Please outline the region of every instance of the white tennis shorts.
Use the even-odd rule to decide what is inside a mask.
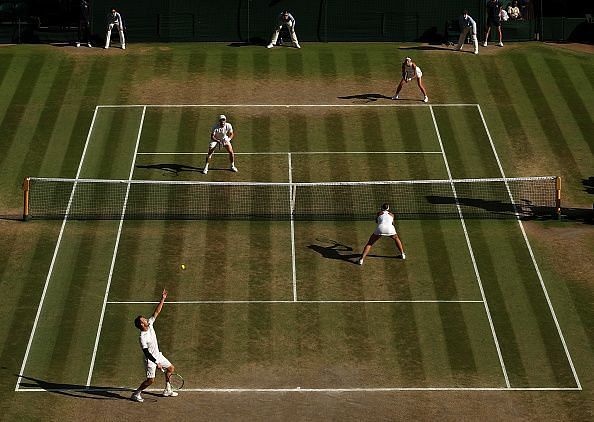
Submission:
[[[420,67],[417,66],[416,69],[416,74],[417,78],[422,78],[423,73],[422,72],[420,68]]]
[[[157,366],[157,364],[145,358],[146,374],[147,378],[155,378],[156,374]],[[163,355],[161,353],[159,357],[154,357],[156,358],[158,363],[160,363],[163,368],[166,369],[168,368],[172,365],[171,362]]]
[[[226,140],[222,141],[211,141],[209,144],[209,149],[212,149],[218,146],[219,144],[223,146],[230,145],[231,145],[231,141],[229,140]]]
[[[378,225],[374,232],[375,235],[384,236],[391,236],[397,234],[395,227],[391,224],[385,224],[383,225]]]

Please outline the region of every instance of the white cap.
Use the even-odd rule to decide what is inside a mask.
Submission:
[[[222,113],[219,117],[219,120],[226,120],[226,116],[223,114]]]

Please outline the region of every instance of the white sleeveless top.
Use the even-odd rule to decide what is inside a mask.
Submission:
[[[392,215],[386,210],[381,213],[377,218],[378,225],[374,233],[375,235],[390,236],[396,234],[395,228],[393,224],[394,219]]]

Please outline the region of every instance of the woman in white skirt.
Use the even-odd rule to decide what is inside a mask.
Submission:
[[[359,265],[363,265],[364,259],[369,253],[374,243],[382,236],[388,236],[393,239],[400,254],[400,259],[405,259],[406,257],[404,252],[402,243],[396,231],[394,224],[394,214],[389,211],[389,204],[385,203],[381,206],[381,210],[377,214],[376,218],[377,226],[374,232],[370,237],[365,247],[362,255],[358,262]]]
[[[416,79],[419,88],[424,96],[423,102],[428,102],[428,98],[426,90],[422,81],[422,76],[423,74],[420,68],[414,63],[410,57],[406,57],[402,65],[402,78],[397,88],[396,92],[392,98],[392,100],[398,100],[400,92],[405,83],[412,81],[412,79]]]

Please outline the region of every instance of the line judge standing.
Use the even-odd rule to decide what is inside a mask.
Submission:
[[[125,50],[126,46],[124,32],[124,26],[122,18],[119,12],[115,8],[111,8],[111,12],[108,16],[107,21],[107,28],[105,49],[108,49],[110,45],[111,35],[114,25],[118,30],[121,44],[121,48]]]
[[[467,10],[464,10],[462,14],[459,19],[459,23],[461,31],[457,46],[456,45],[455,50],[459,51],[463,50],[464,42],[469,32],[470,32],[472,41],[474,46],[474,54],[477,55],[478,53],[477,25],[473,18],[469,15]]]
[[[279,35],[280,31],[284,25],[287,27],[290,33],[292,42],[295,48],[299,49],[301,48],[298,41],[295,31],[295,26],[296,22],[292,14],[287,11],[284,11],[279,15],[275,29],[273,33],[271,41],[267,48],[272,48],[276,45]]]

